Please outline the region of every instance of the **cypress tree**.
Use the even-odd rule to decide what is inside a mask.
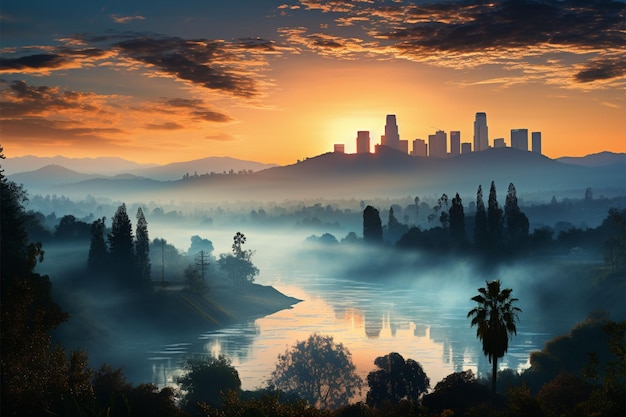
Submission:
[[[119,280],[130,279],[136,271],[134,251],[134,240],[132,230],[132,225],[127,213],[124,202],[117,210],[112,220],[111,232],[108,237],[110,252],[110,259],[112,268],[116,276]]]
[[[99,273],[105,271],[108,266],[108,250],[104,235],[105,233],[105,217],[94,221],[91,226],[91,242],[88,257],[88,268],[91,273]]]
[[[475,245],[480,248],[486,247],[487,243],[487,220],[484,202],[483,199],[482,187],[483,186],[479,185],[477,193],[476,204],[476,209],[474,229],[474,237]]]
[[[151,266],[149,253],[150,241],[148,231],[148,224],[146,220],[142,209],[139,206],[136,216],[137,221],[136,230],[136,241],[135,248],[137,265],[139,277],[142,283],[149,284],[151,280]]]
[[[453,197],[451,201],[451,206],[449,211],[450,233],[451,238],[453,239],[453,243],[458,244],[464,243],[466,241],[465,226],[465,219],[464,210],[461,199],[458,193]]]
[[[497,199],[496,188],[493,180],[491,184],[488,202],[487,215],[487,226],[488,246],[491,248],[495,248],[503,242],[503,214],[502,210],[499,206]]]

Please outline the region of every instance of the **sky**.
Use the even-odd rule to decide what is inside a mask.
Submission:
[[[4,0],[0,7],[0,143],[7,158],[25,155],[83,157],[116,156],[142,163],[166,164],[218,155],[284,165],[332,151],[335,143],[343,143],[347,153],[355,153],[357,130],[369,130],[373,145],[380,142],[387,114],[396,114],[401,140],[426,139],[437,130],[461,130],[461,142],[472,142],[475,112],[486,112],[490,143],[501,137],[510,145],[510,129],[522,128],[542,132],[544,154],[549,157],[580,156],[605,151],[626,152],[626,55],[625,2],[597,0],[430,1],[376,0],[302,0],[298,1],[238,0],[64,1]]]

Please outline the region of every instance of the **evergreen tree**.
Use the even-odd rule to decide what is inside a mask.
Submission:
[[[488,241],[487,243],[490,248],[495,248],[503,242],[503,214],[502,210],[499,206],[497,199],[496,188],[493,180],[491,184],[488,201],[487,216],[487,231]]]
[[[474,229],[474,241],[476,246],[480,248],[485,248],[487,243],[487,220],[484,202],[483,199],[482,187],[483,186],[479,185],[477,193],[476,204],[476,209]]]
[[[126,205],[123,203],[117,210],[112,220],[111,232],[108,237],[109,244],[111,265],[114,272],[119,280],[131,279],[136,271],[134,251],[134,241],[131,222],[127,214]]]
[[[521,244],[528,238],[529,232],[529,222],[527,217],[519,208],[514,184],[510,182],[505,203],[505,207],[504,211],[506,224],[506,238],[507,244],[513,248],[517,248]]]
[[[457,192],[455,196],[452,200],[452,204],[449,211],[450,233],[451,238],[453,239],[454,243],[461,244],[466,241],[464,207],[463,209],[462,200]]]
[[[136,216],[137,221],[136,230],[136,238],[135,249],[139,278],[142,284],[148,285],[151,281],[151,265],[149,252],[150,248],[150,241],[148,233],[148,225],[141,207],[139,207]]]
[[[108,250],[104,235],[105,235],[105,217],[94,221],[91,226],[91,241],[88,258],[88,268],[91,273],[100,273],[106,270],[108,266]]]
[[[450,219],[449,218],[449,208],[448,210],[449,202],[448,197],[445,193],[439,198],[437,206],[440,213],[439,219],[443,228],[446,229],[448,228]]]
[[[382,241],[382,226],[379,211],[375,208],[369,205],[363,210],[363,238],[365,242],[372,243],[377,243]]]

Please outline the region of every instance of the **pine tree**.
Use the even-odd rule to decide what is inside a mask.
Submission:
[[[379,211],[375,208],[369,205],[363,210],[363,238],[365,242],[373,243],[382,242],[382,226],[380,218]]]
[[[135,249],[138,273],[141,283],[148,285],[151,281],[151,265],[149,253],[150,241],[148,233],[148,225],[141,207],[139,207],[136,216],[137,221],[136,230],[136,238]]]
[[[88,268],[91,273],[99,273],[103,272],[107,269],[109,264],[108,259],[109,255],[107,245],[104,237],[106,228],[105,223],[105,217],[94,221],[91,226],[91,241],[88,258]]]
[[[504,208],[506,224],[506,237],[507,243],[511,248],[516,248],[528,238],[529,230],[529,222],[527,216],[519,209],[515,186],[510,182]]]
[[[134,252],[134,242],[131,222],[127,214],[126,205],[123,203],[117,210],[112,220],[111,232],[108,236],[111,266],[116,276],[120,280],[131,279],[136,272],[136,268]]]
[[[497,199],[496,188],[493,180],[491,184],[488,202],[487,215],[487,226],[488,246],[491,248],[495,248],[503,242],[503,214],[502,210],[499,206]]]
[[[487,220],[484,202],[483,199],[482,187],[483,186],[479,185],[477,193],[476,204],[476,209],[474,229],[474,237],[475,245],[480,248],[485,248],[487,243]]]
[[[463,244],[466,240],[464,207],[463,209],[462,200],[457,192],[455,196],[452,200],[452,204],[449,211],[450,235],[453,240],[455,244]]]

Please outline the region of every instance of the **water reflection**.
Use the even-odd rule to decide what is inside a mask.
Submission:
[[[299,340],[303,340],[313,333],[332,335],[336,342],[343,343],[350,351],[358,373],[364,378],[374,367],[375,358],[395,351],[420,363],[429,377],[433,386],[449,374],[468,369],[481,374],[489,373],[492,367],[482,352],[480,343],[475,336],[475,329],[470,328],[466,316],[470,303],[441,303],[441,294],[405,288],[397,288],[379,283],[360,283],[303,273],[286,276],[277,273],[271,285],[286,294],[304,300],[290,309],[256,320],[201,334],[189,342],[169,345],[150,352],[149,360],[152,365],[152,382],[160,386],[171,384],[179,373],[182,360],[186,355],[225,355],[231,359],[241,378],[243,389],[253,389],[263,386],[274,368],[279,355]],[[500,362],[501,367],[519,369],[528,366],[528,356],[531,351],[540,349],[553,334],[530,332],[532,322],[523,319],[518,326],[518,333],[511,341],[508,353]]]

